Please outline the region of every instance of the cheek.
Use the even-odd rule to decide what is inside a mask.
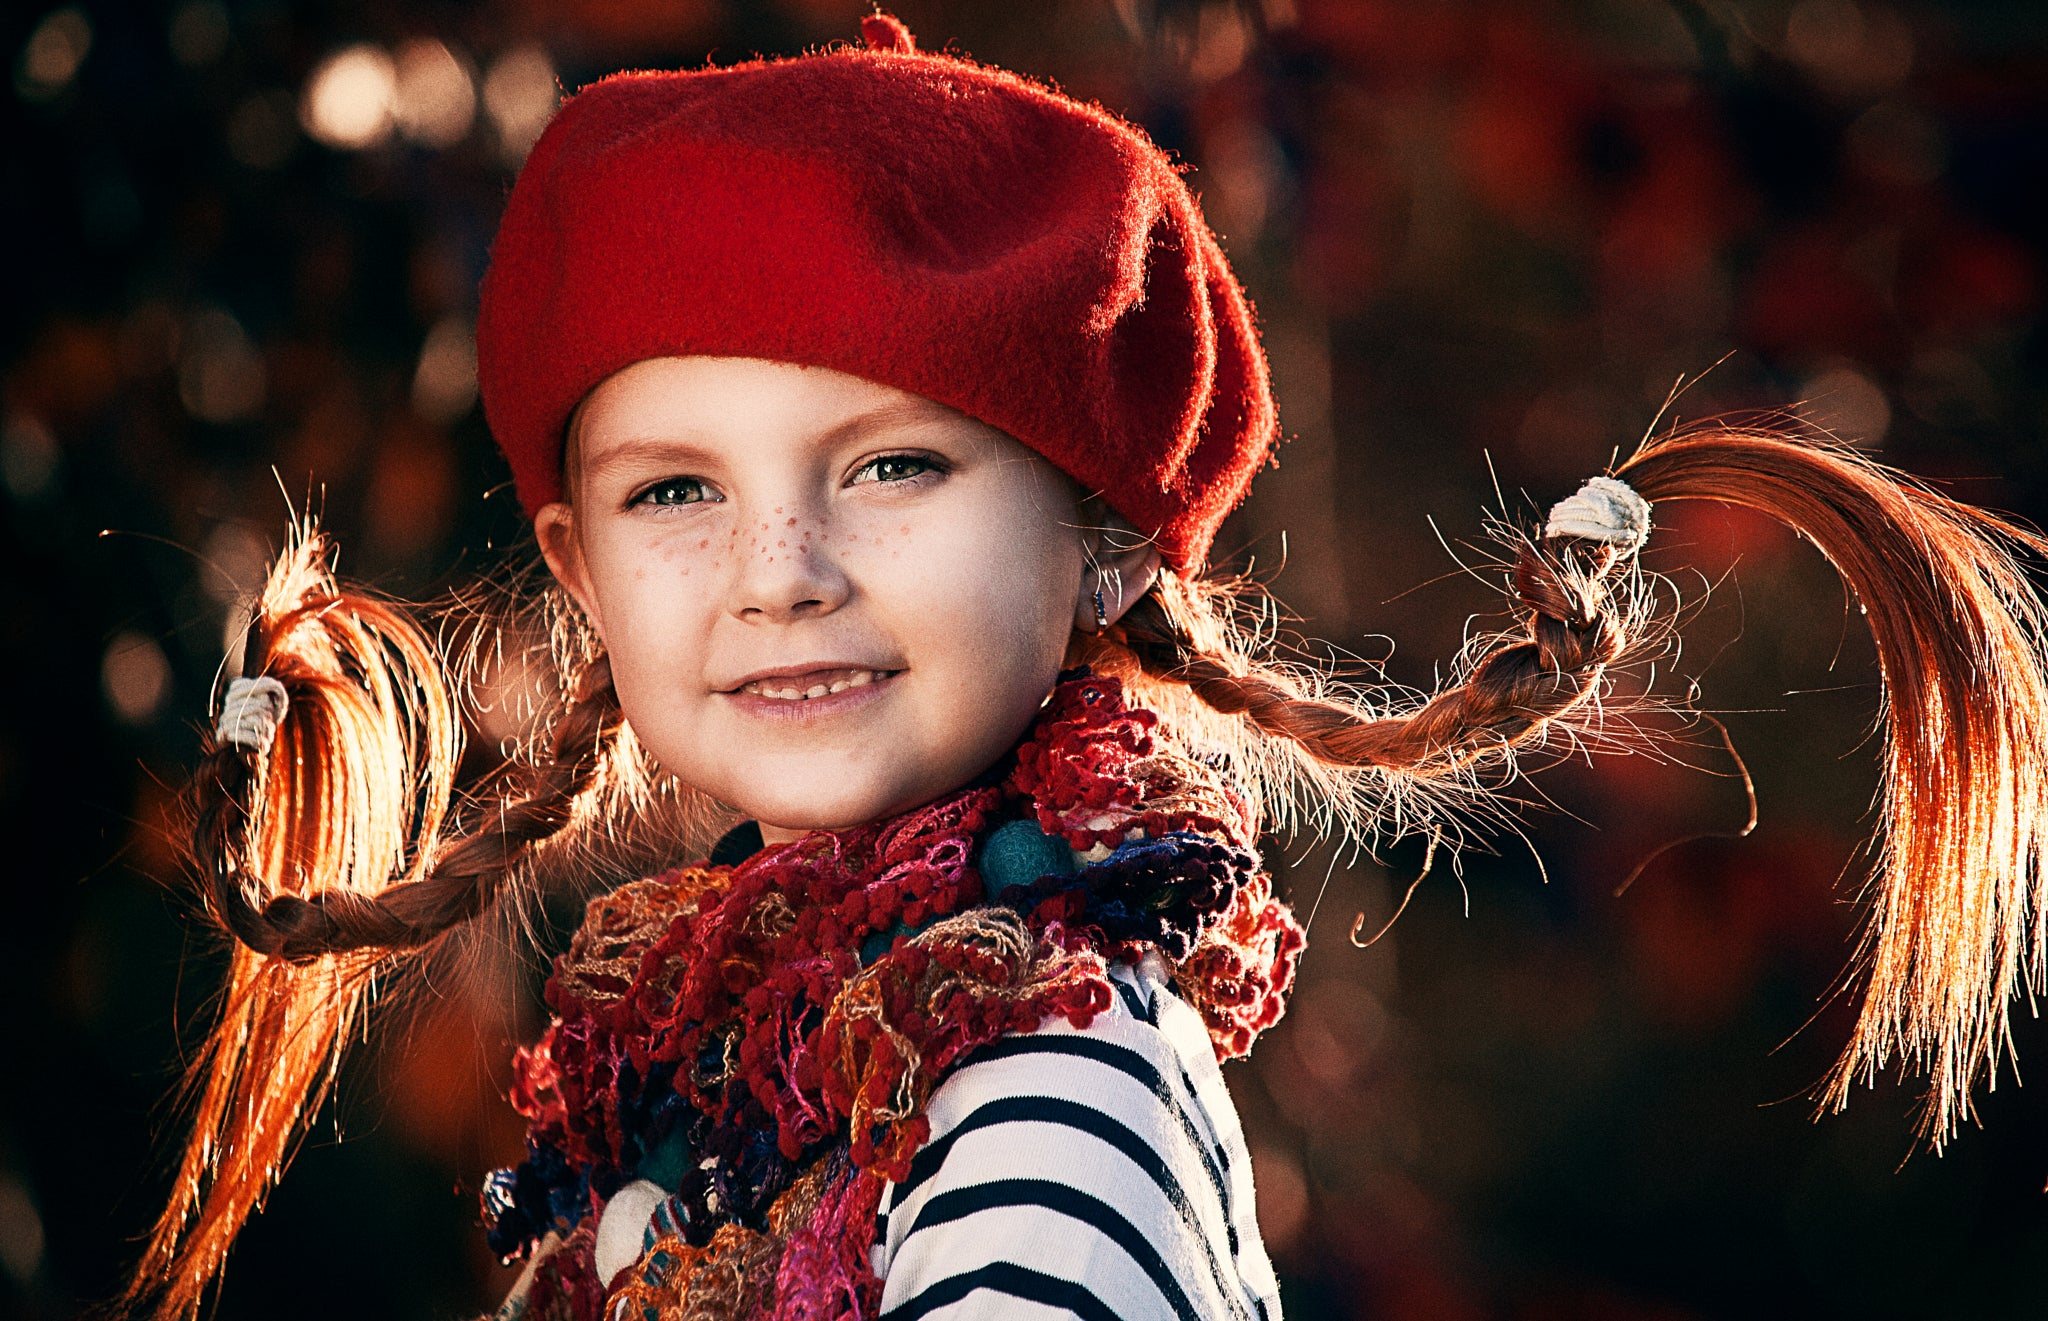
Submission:
[[[702,630],[715,559],[728,552],[721,539],[715,543],[699,530],[678,529],[642,539],[621,540],[591,548],[588,559],[596,608],[604,623],[605,638],[616,665],[640,666],[690,650],[689,638]]]
[[[968,510],[961,517],[898,529],[872,563],[871,581],[887,584],[888,595],[906,610],[918,633],[930,640],[941,631],[992,665],[1013,662],[1024,668],[1043,668],[1045,657],[1063,655],[1072,627],[1072,608],[1082,560],[1078,544],[1063,538],[1064,530],[1042,526],[1045,516],[1033,509]]]

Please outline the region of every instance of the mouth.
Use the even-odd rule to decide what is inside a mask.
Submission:
[[[804,706],[820,703],[835,703],[849,694],[859,697],[894,680],[903,670],[880,670],[842,667],[763,677],[725,691],[725,695],[744,700],[750,705],[756,702],[786,706]]]

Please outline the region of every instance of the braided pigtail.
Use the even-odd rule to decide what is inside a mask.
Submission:
[[[1363,844],[1418,832],[1457,849],[1474,823],[1505,822],[1510,814],[1497,791],[1530,752],[1563,744],[1618,748],[1639,745],[1651,737],[1628,720],[1638,710],[1660,704],[1644,696],[1615,700],[1608,674],[1665,649],[1671,630],[1653,615],[1653,599],[1633,556],[1648,530],[1647,509],[1627,509],[1621,525],[1558,522],[1539,537],[1516,536],[1508,576],[1517,611],[1514,628],[1475,639],[1458,660],[1456,680],[1434,695],[1347,682],[1328,669],[1286,659],[1277,642],[1277,607],[1248,577],[1215,573],[1189,578],[1166,569],[1111,629],[1084,642],[1082,658],[1143,688],[1146,698],[1226,749],[1262,820],[1284,832],[1305,829]]]
[[[1770,432],[1714,429],[1665,437],[1640,449],[1617,473],[1650,500],[1710,499],[1757,510],[1796,530],[1817,547],[1856,594],[1873,636],[1882,685],[1883,766],[1869,916],[1850,972],[1868,980],[1851,1040],[1824,1088],[1824,1105],[1840,1111],[1857,1081],[1870,1082],[1895,1053],[1904,1065],[1931,1075],[1919,1131],[1938,1149],[1973,1112],[1971,1092],[1980,1077],[1995,1085],[1998,1062],[2012,1047],[2008,1003],[2022,992],[2037,994],[2048,966],[2048,663],[2048,614],[2018,555],[2048,556],[2048,540],[1997,515],[1949,499],[1841,444],[1795,443]]]
[[[1467,679],[1405,715],[1363,716],[1355,705],[1308,694],[1296,676],[1204,649],[1162,594],[1148,593],[1124,616],[1122,639],[1146,673],[1184,685],[1213,710],[1242,717],[1265,734],[1290,740],[1319,761],[1346,767],[1371,767],[1429,779],[1455,776],[1517,744],[1590,699],[1606,669],[1626,653],[1630,639],[1620,611],[1609,597],[1606,579],[1625,556],[1615,545],[1562,540],[1545,546],[1530,540],[1519,549],[1512,576],[1516,595],[1528,618],[1526,632],[1487,652]]]
[[[444,662],[432,641],[400,606],[333,579],[327,543],[309,521],[296,527],[255,604],[242,677],[232,684],[208,753],[184,795],[191,857],[203,910],[235,940],[219,1018],[184,1079],[194,1118],[172,1192],[121,1301],[122,1312],[187,1318],[196,1312],[234,1237],[279,1177],[304,1126],[332,1091],[342,1050],[392,967],[493,906],[533,846],[561,833],[600,774],[622,720],[604,660],[588,664],[529,793],[503,796],[470,833],[448,840],[463,729]]]
[[[1616,700],[1608,677],[1668,644],[1672,626],[1634,560],[1655,501],[1708,498],[1768,514],[1819,547],[1858,598],[1875,641],[1883,689],[1884,772],[1869,916],[1848,978],[1867,978],[1857,1025],[1821,1096],[1834,1110],[1893,1057],[1932,1078],[1919,1130],[1938,1150],[1972,1112],[1971,1090],[2011,1048],[2008,1003],[2048,979],[2048,613],[2019,562],[2021,552],[2048,556],[2048,540],[1995,515],[1949,499],[1835,441],[1772,431],[1712,427],[1651,438],[1619,469],[1555,508],[1540,536],[1516,536],[1509,580],[1521,625],[1468,647],[1457,681],[1434,695],[1393,696],[1344,685],[1310,667],[1286,662],[1233,618],[1255,594],[1242,581],[1166,576],[1088,649],[1088,659],[1180,691],[1254,733],[1234,749],[1238,770],[1266,787],[1265,806],[1283,828],[1303,819],[1302,799],[1326,794],[1351,839],[1420,830],[1440,839],[1454,807],[1480,808],[1520,753],[1567,743],[1599,752],[1644,748],[1655,737],[1624,717],[1665,704],[1646,693]]]

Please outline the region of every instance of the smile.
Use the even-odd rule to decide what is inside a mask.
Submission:
[[[892,677],[901,671],[850,670],[819,671],[808,675],[762,679],[745,684],[737,691],[776,700],[803,701],[815,700]]]

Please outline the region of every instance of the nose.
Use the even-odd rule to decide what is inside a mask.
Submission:
[[[773,516],[757,517],[745,539],[733,583],[729,609],[737,617],[747,623],[781,622],[833,612],[850,595],[850,581],[830,551],[828,531],[814,518],[784,516],[779,508]]]

